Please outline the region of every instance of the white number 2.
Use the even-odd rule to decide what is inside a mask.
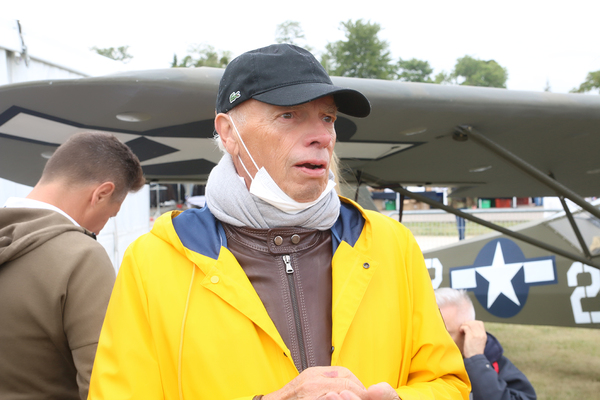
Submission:
[[[433,268],[434,272],[432,282],[433,288],[436,289],[440,286],[443,278],[443,267],[441,263],[438,258],[432,258],[428,259],[425,259],[425,263],[428,270]]]
[[[567,273],[568,287],[576,287],[570,298],[575,321],[575,323],[579,324],[600,323],[600,311],[594,311],[590,312],[584,311],[581,304],[581,300],[585,298],[593,298],[597,296],[600,291],[600,270],[584,264],[580,262],[574,262],[571,266]],[[591,276],[591,284],[587,286],[577,286],[577,276],[583,273],[589,273]]]

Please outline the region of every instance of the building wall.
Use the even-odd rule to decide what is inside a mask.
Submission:
[[[86,75],[76,73],[54,65],[30,57],[26,62],[25,58],[20,54],[6,49],[0,49],[0,79],[0,84],[9,84],[41,80],[74,79],[86,77]]]
[[[88,49],[72,48],[66,44],[57,42],[49,36],[42,37],[29,34],[26,25],[19,25],[18,21],[0,18],[0,85],[38,80],[73,79],[111,74],[131,70],[131,66],[102,56]]]

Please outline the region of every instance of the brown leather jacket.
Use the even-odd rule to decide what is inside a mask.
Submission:
[[[316,366],[327,366],[331,364],[331,283],[332,240],[330,231],[323,231],[292,227],[269,229],[254,229],[223,224],[227,236],[229,249],[237,259],[257,292],[283,340],[291,352],[295,365],[300,372],[309,367]]]

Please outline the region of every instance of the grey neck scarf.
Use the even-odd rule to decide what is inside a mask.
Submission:
[[[247,188],[235,169],[231,156],[226,153],[210,173],[207,183],[205,195],[208,208],[217,219],[228,224],[239,227],[249,227],[259,229],[267,229],[279,227],[301,227],[309,229],[326,230],[331,228],[338,218],[340,210],[340,201],[334,189],[318,203],[296,214],[288,214],[250,194]]]

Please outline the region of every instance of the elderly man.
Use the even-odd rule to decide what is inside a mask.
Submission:
[[[449,288],[438,288],[435,292],[437,302],[448,330],[464,357],[465,366],[472,384],[472,400],[536,400],[535,390],[524,374],[507,358],[503,354],[503,349],[498,340],[492,335],[486,332],[483,322],[475,320],[475,312],[473,304],[466,291]]]
[[[412,235],[397,222],[382,215],[361,209],[357,204],[336,195],[330,166],[336,138],[334,125],[338,111],[360,118],[370,114],[369,102],[360,92],[335,86],[311,53],[291,45],[274,45],[243,54],[229,64],[221,80],[216,106],[215,128],[226,154],[210,174],[206,188],[207,208],[163,215],[150,232],[131,245],[122,264],[107,314],[92,377],[91,399],[300,399],[462,399],[470,390],[460,355],[443,326],[423,258]]]
[[[143,173],[138,159],[128,147],[111,134],[95,132],[74,135],[58,148],[46,164],[41,179],[26,198],[9,198],[4,208],[0,209],[0,399],[86,399],[98,339],[115,278],[115,271],[105,250],[95,239],[94,233],[99,233],[110,217],[116,215],[128,192],[140,189],[144,183]]]

